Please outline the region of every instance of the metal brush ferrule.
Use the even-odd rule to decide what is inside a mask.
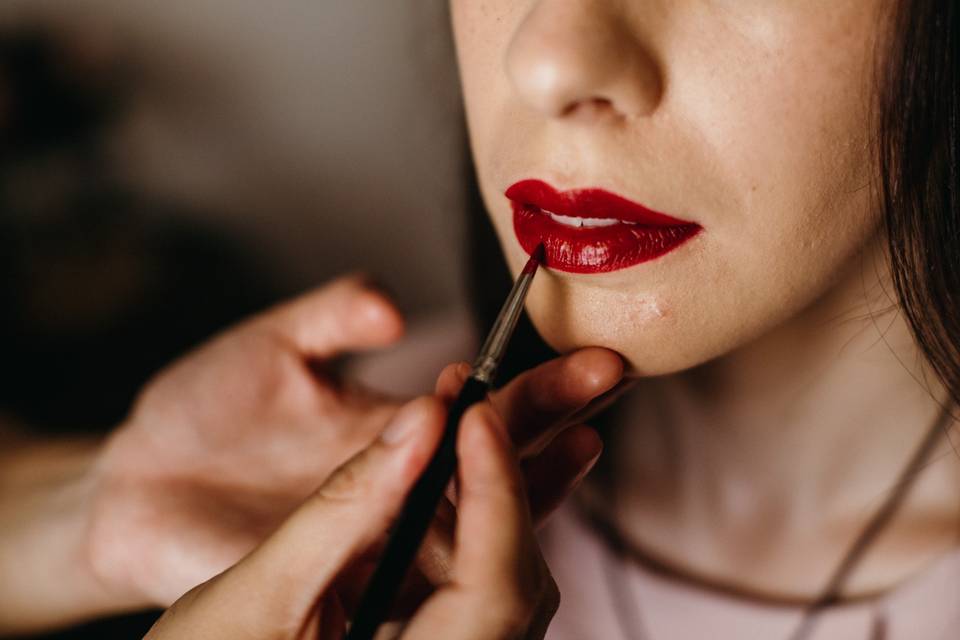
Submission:
[[[524,301],[537,269],[538,263],[536,258],[532,257],[514,284],[512,289],[499,313],[493,326],[486,338],[477,357],[474,361],[470,376],[488,385],[492,384],[498,367],[502,360],[509,340],[513,333],[524,307]]]

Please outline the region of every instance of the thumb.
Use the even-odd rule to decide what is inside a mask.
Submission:
[[[243,562],[243,570],[268,592],[269,610],[260,612],[256,618],[268,621],[281,620],[310,612],[321,594],[332,584],[342,569],[381,538],[397,515],[410,488],[429,460],[442,434],[446,411],[442,403],[434,397],[423,397],[412,401],[400,409],[376,441],[336,470],[310,498],[266,541]]]

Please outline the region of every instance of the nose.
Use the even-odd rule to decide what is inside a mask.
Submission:
[[[625,20],[602,0],[540,0],[525,17],[514,34],[507,50],[506,71],[515,91],[528,106],[549,117],[580,118],[592,119],[612,115],[625,117],[649,115],[657,108],[663,93],[663,77],[658,64],[640,37],[630,29]]]

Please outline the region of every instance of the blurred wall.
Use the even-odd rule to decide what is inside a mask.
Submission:
[[[341,272],[361,267],[378,275],[397,293],[404,307],[414,315],[462,306],[461,113],[443,0],[165,0],[4,0],[0,5],[0,23],[52,23],[121,57],[129,64],[134,89],[132,107],[113,144],[117,167],[139,186],[157,195],[188,200],[217,222],[255,238],[255,246],[280,270],[293,290],[309,287]]]

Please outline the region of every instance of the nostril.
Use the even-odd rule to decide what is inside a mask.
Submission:
[[[571,117],[581,116],[592,117],[616,110],[611,100],[606,98],[597,97],[591,99],[576,101],[569,104],[561,111],[561,116],[570,118]]]

